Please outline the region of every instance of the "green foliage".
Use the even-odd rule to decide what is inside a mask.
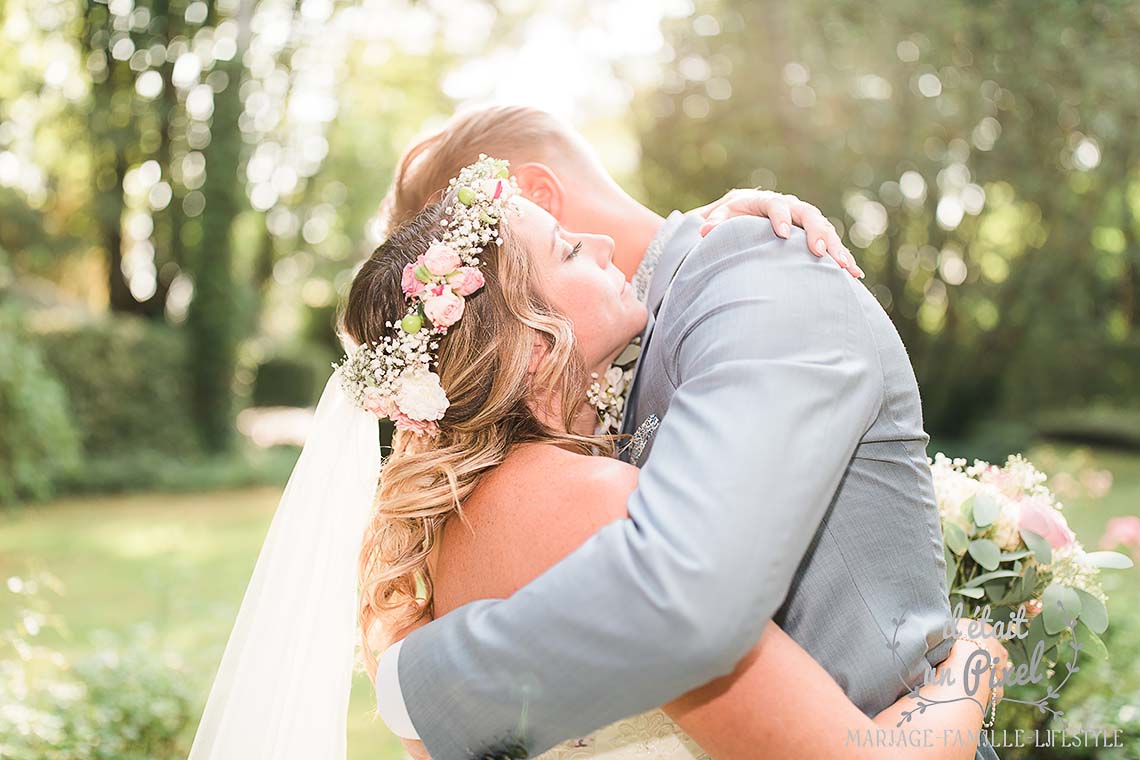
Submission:
[[[154,635],[144,628],[123,639],[106,635],[97,637],[92,654],[74,659],[40,642],[43,637],[42,623],[55,617],[36,589],[39,581],[17,579],[24,603],[16,629],[0,634],[0,697],[0,755],[8,760],[154,760],[186,756],[186,738],[198,716],[195,693],[177,660],[157,648]]]
[[[269,359],[258,366],[251,401],[252,406],[310,406],[316,403],[332,370],[331,365],[335,358],[326,346],[309,344],[299,347]]]
[[[1113,623],[1103,638],[1110,656],[1107,660],[1086,649],[1079,654],[1079,669],[1059,690],[1059,695],[1053,707],[1064,713],[1061,721],[1028,705],[1004,702],[999,706],[994,731],[1000,742],[1002,736],[1012,745],[1015,731],[1021,730],[1023,747],[1011,746],[999,749],[999,755],[1005,760],[1140,760],[1140,673],[1133,665],[1140,656],[1140,613],[1135,605],[1122,604],[1114,607]],[[1115,732],[1120,732],[1116,740],[1121,746],[1108,748],[1091,746],[1060,746],[1060,739],[1056,737],[1054,746],[1035,746],[1036,740],[1045,745],[1048,730],[1060,730],[1065,727],[1072,731],[1106,731],[1111,744]],[[1007,691],[1008,696],[1031,701],[1040,698],[1044,685],[1017,686]],[[1056,675],[1051,679],[1054,683],[1062,676]]]
[[[1140,410],[1116,408],[1111,406],[1102,405],[1089,408],[1061,410],[1042,414],[1039,418],[1038,427],[1042,435],[1050,438],[1111,445],[1132,448],[1140,448]]]
[[[203,238],[190,269],[195,279],[195,291],[186,323],[194,362],[190,366],[192,381],[192,406],[201,442],[208,451],[221,452],[231,445],[234,426],[233,388],[240,323],[230,224],[243,210],[246,198],[233,173],[241,158],[242,133],[238,125],[242,110],[239,86],[243,71],[240,61],[218,62],[216,71],[225,76],[231,84],[215,95],[212,121],[213,137],[205,158],[206,177],[203,192],[208,200],[202,220]]]
[[[241,446],[222,455],[197,455],[177,458],[146,451],[137,451],[111,456],[93,458],[59,479],[59,492],[82,494],[135,492],[140,491],[180,492],[238,488],[257,485],[280,485],[286,482],[300,452],[296,447],[280,446],[269,449],[257,449],[250,446]]]
[[[64,389],[44,364],[36,347],[18,327],[13,318],[0,314],[0,505],[27,499],[43,499],[53,494],[58,476],[77,461],[78,439]]]
[[[189,404],[188,365],[184,333],[137,317],[116,316],[76,328],[46,333],[39,337],[46,362],[67,389],[76,425],[80,431],[85,458],[91,460],[145,451],[170,456],[186,456],[197,451]]]
[[[643,150],[640,171],[652,205],[663,211],[703,204],[729,187],[762,185],[798,195],[821,208],[835,222],[868,273],[867,284],[889,312],[909,350],[923,394],[925,424],[938,435],[962,438],[979,420],[1030,418],[1042,409],[1106,399],[1135,408],[1140,390],[1140,157],[1133,129],[1140,116],[1140,57],[1113,52],[1136,49],[1140,20],[1135,3],[1109,2],[1091,5],[1058,0],[935,4],[897,0],[885,7],[848,0],[814,0],[788,5],[731,0],[698,0],[693,14],[664,22],[671,66],[661,87],[643,93],[635,107]]]

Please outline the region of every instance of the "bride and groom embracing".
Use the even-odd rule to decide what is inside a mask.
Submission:
[[[886,313],[857,278],[862,273],[819,211],[791,196],[739,190],[702,209],[661,218],[620,190],[581,137],[545,112],[515,106],[467,112],[406,153],[386,202],[391,234],[356,273],[341,323],[350,354],[330,381],[257,563],[195,740],[191,758],[342,758],[355,638],[376,684],[380,714],[413,755],[437,758],[945,758],[996,757],[981,732],[984,709],[1001,688],[977,674],[979,657],[998,673],[1006,655],[995,638],[958,636],[948,603],[940,526],[926,454],[918,388],[904,348]],[[381,462],[375,418],[395,421],[392,450]],[[640,337],[640,355],[630,373],[613,366]]]

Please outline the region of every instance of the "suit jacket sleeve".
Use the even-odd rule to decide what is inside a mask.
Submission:
[[[528,755],[658,705],[731,670],[756,641],[788,591],[793,575],[830,503],[856,447],[882,403],[882,376],[872,338],[853,289],[860,286],[830,260],[812,257],[801,233],[785,241],[775,236],[767,220],[743,218],[723,224],[693,250],[678,273],[662,311],[676,316],[653,336],[676,359],[670,380],[678,385],[628,505],[629,518],[609,524],[562,561],[508,599],[474,601],[409,634],[399,655],[399,680],[412,721],[434,759]]]

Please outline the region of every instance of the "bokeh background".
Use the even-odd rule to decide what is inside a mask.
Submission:
[[[184,758],[238,604],[315,400],[337,356],[334,314],[356,264],[381,239],[376,212],[402,148],[465,104],[520,101],[562,114],[587,135],[621,184],[660,213],[702,205],[734,186],[762,185],[807,198],[830,216],[868,273],[867,283],[898,325],[919,376],[933,451],[997,461],[1022,450],[1047,472],[1084,544],[1108,543],[1140,553],[1140,4],[1059,0],[930,3],[919,0],[690,0],[539,3],[535,0],[0,0],[0,580],[0,756],[25,760]],[[1110,615],[1107,659],[1091,656],[1060,699],[1073,725],[1124,731],[1125,748],[1036,748],[1003,750],[1005,758],[1140,758],[1140,570],[1106,575]],[[370,714],[370,686],[362,675],[355,685],[350,732],[351,758],[399,758],[401,747]],[[1046,728],[1046,716],[1002,708],[997,728]]]

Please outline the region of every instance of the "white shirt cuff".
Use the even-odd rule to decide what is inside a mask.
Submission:
[[[378,662],[376,681],[377,703],[379,715],[390,730],[401,738],[418,740],[420,738],[412,723],[401,691],[398,673],[398,656],[404,640],[401,639],[390,646],[383,652]]]

